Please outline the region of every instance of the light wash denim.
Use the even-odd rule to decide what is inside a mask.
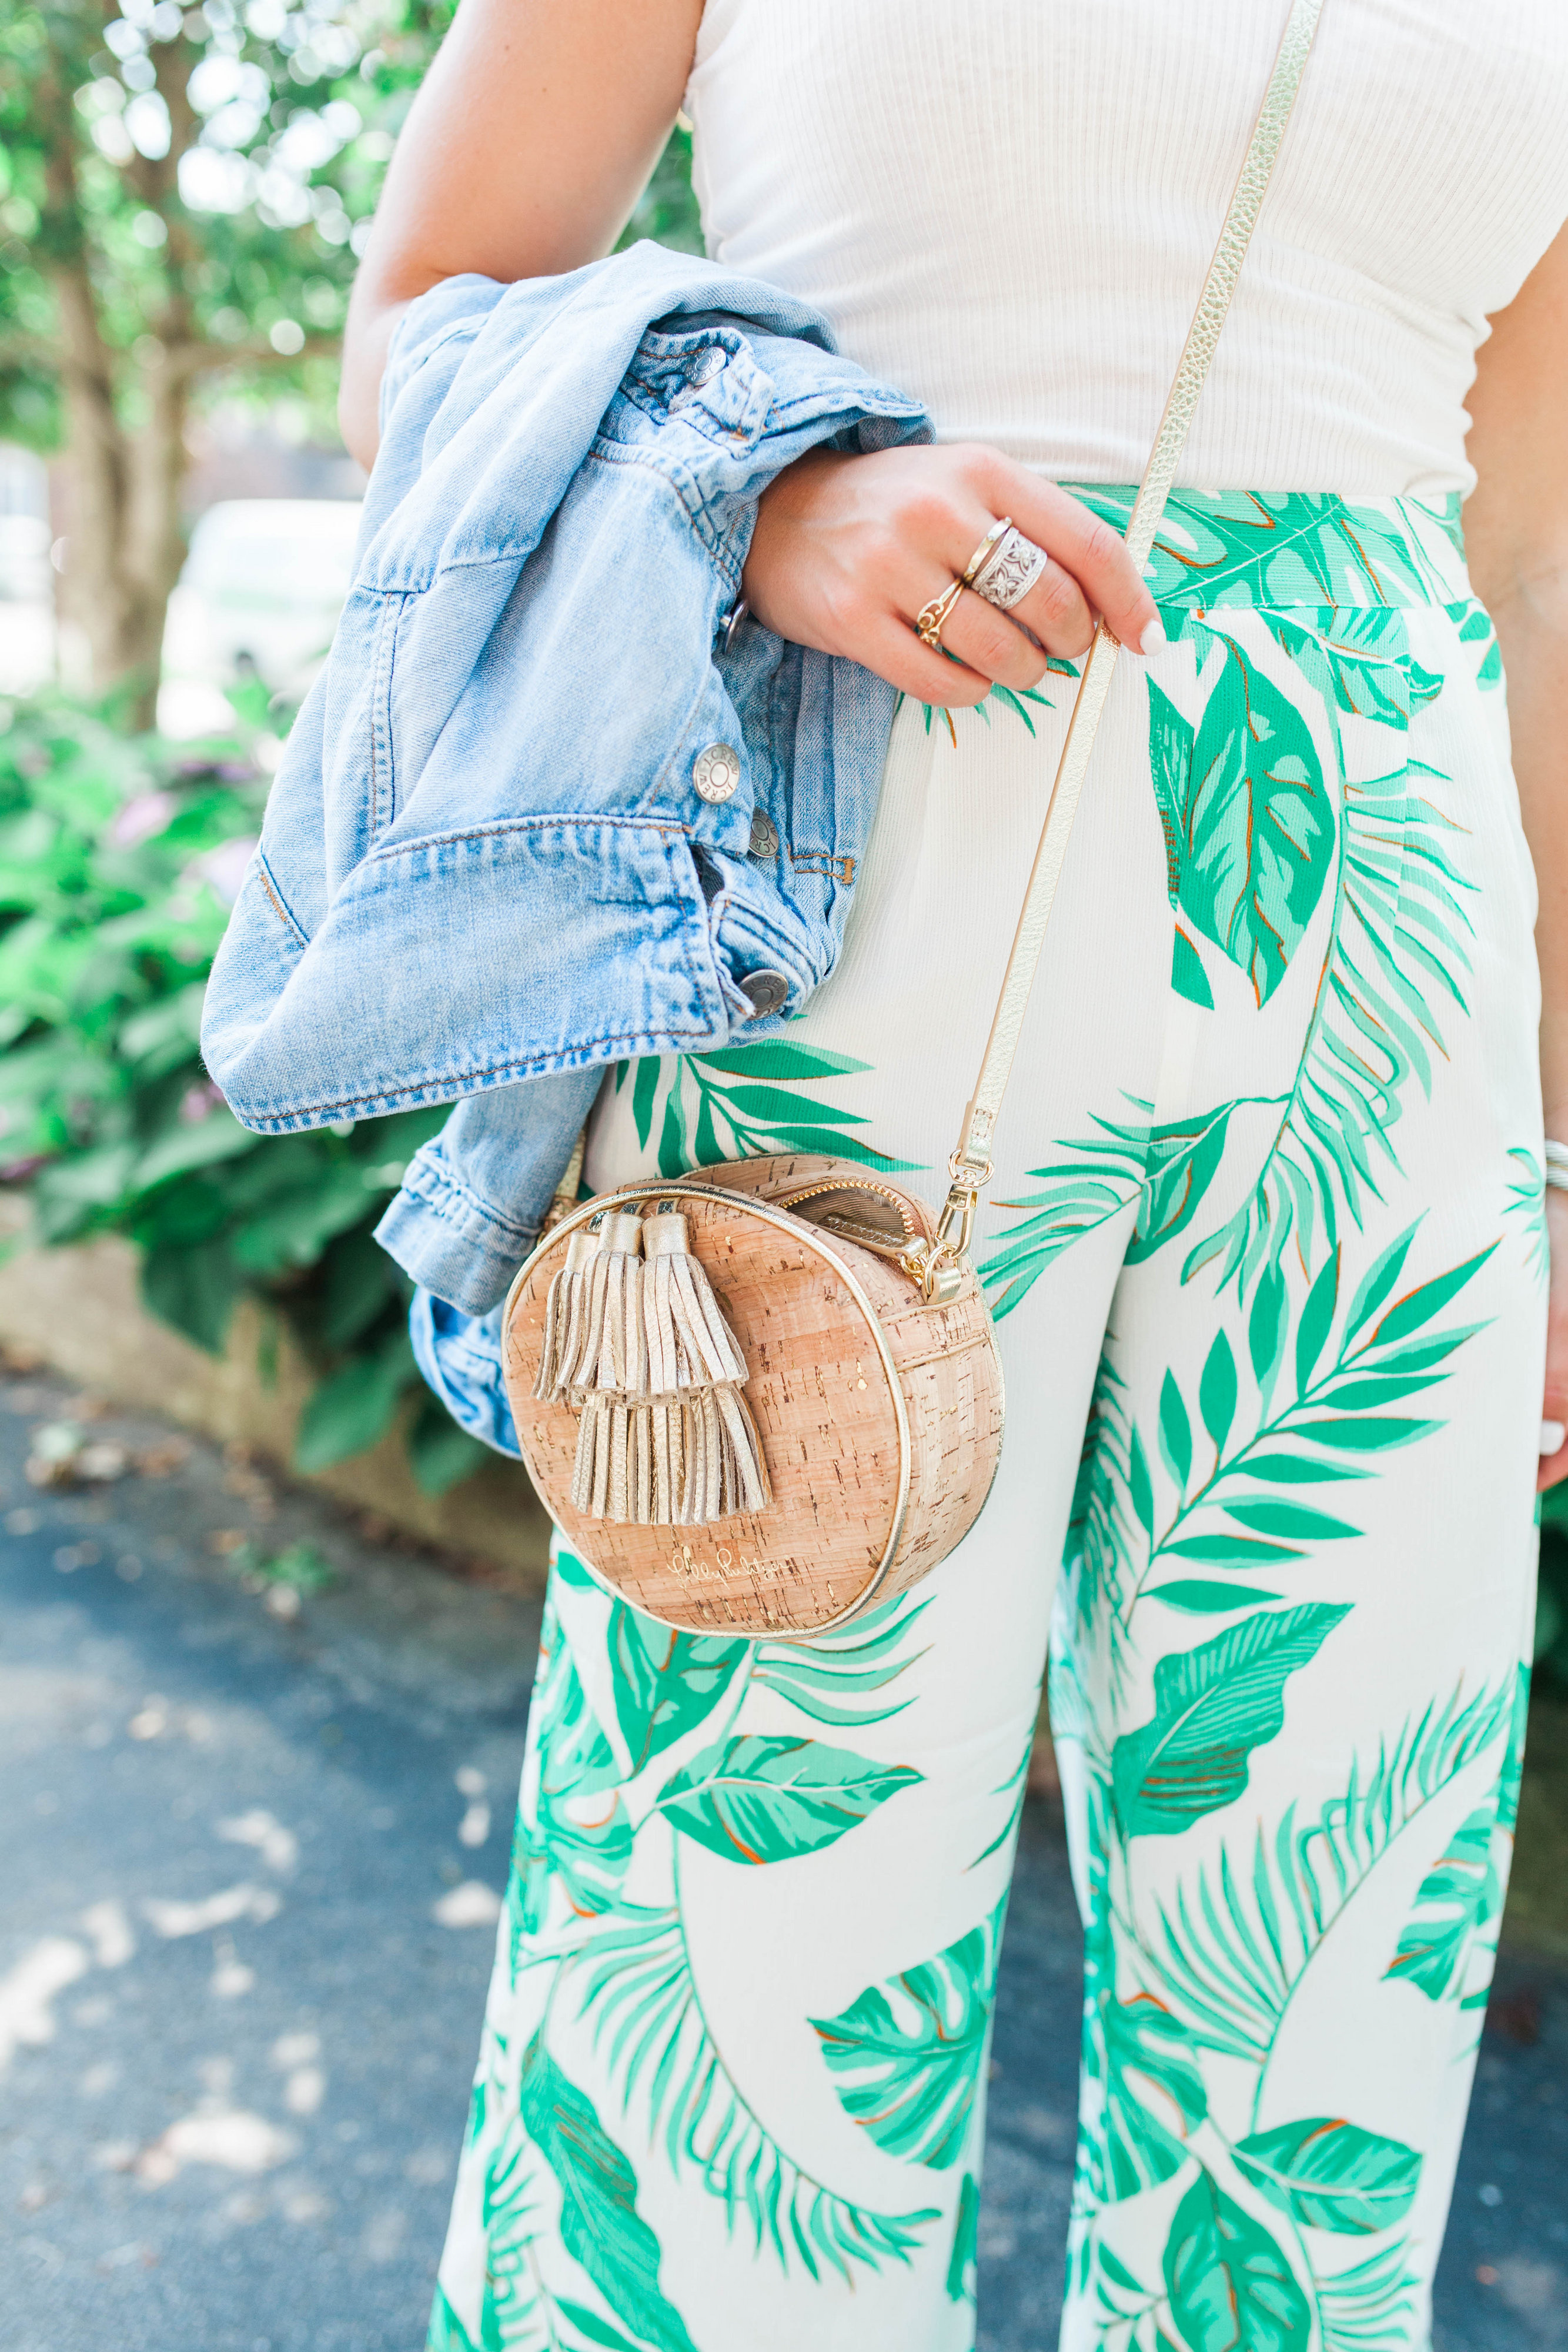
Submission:
[[[450,279],[412,306],[397,332],[384,383],[382,444],[369,489],[353,584],[327,664],[294,728],[207,994],[202,1049],[236,1118],[275,1133],[452,1100],[460,1108],[413,1163],[379,1236],[415,1279],[473,1316],[493,1307],[530,1244],[607,1064],[769,1034],[831,969],[873,813],[895,698],[870,673],[745,625],[725,643],[760,493],[779,470],[817,444],[864,450],[931,436],[923,410],[836,354],[823,320],[786,293],[645,244],[566,277],[505,287],[476,276]],[[697,795],[693,762],[714,744],[739,752],[739,787],[716,805]]]

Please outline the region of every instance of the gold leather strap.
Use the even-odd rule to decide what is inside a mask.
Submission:
[[[927,1295],[936,1295],[941,1267],[967,1250],[979,1197],[992,1172],[990,1147],[1033,986],[1071,827],[1120,645],[1102,621],[1086,657],[977,1080],[949,1167],[953,1183],[943,1211],[926,1282]],[[1146,563],[1307,63],[1323,0],[1294,0],[1125,533],[1125,543],[1139,570]]]

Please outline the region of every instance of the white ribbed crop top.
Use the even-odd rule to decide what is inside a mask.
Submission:
[[[1286,0],[707,0],[685,106],[695,126],[695,181],[711,255],[808,298],[826,313],[849,354],[926,403],[943,439],[984,439],[1061,478],[1128,483],[1138,478],[1287,12]],[[1178,478],[1186,486],[1334,490],[1366,497],[1469,489],[1464,402],[1488,315],[1506,305],[1568,215],[1568,0],[1325,0],[1318,43]]]

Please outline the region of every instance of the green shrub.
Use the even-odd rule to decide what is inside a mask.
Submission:
[[[263,1303],[269,1334],[284,1322],[320,1375],[298,1429],[296,1467],[318,1471],[371,1445],[386,1433],[410,1391],[423,1399],[407,1432],[413,1468],[424,1491],[439,1495],[486,1457],[419,1381],[405,1328],[411,1286],[371,1235],[411,1156],[446,1118],[443,1108],[299,1135],[258,1138],[238,1125],[200,1065],[197,1038],[204,982],[267,795],[256,752],[272,740],[265,689],[236,693],[233,733],[193,745],[117,732],[109,717],[49,696],[8,706],[0,737],[0,1181],[27,1188],[36,1237],[52,1244],[121,1234],[140,1248],[143,1298],[154,1313],[209,1352],[222,1349],[235,1301],[246,1293]]]
[[[1540,1581],[1535,1632],[1536,1671],[1568,1690],[1568,1482],[1563,1482],[1542,1497]]]

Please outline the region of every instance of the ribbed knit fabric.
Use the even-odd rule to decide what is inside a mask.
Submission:
[[[710,253],[821,305],[850,354],[927,403],[943,439],[984,439],[1061,478],[1117,482],[1138,478],[1287,11],[1284,0],[708,0],[686,104],[695,128],[696,182]],[[1488,315],[1509,302],[1568,214],[1568,0],[1326,0],[1318,43],[1179,478],[1186,486],[1337,490],[1353,498],[1469,491],[1465,402]]]

